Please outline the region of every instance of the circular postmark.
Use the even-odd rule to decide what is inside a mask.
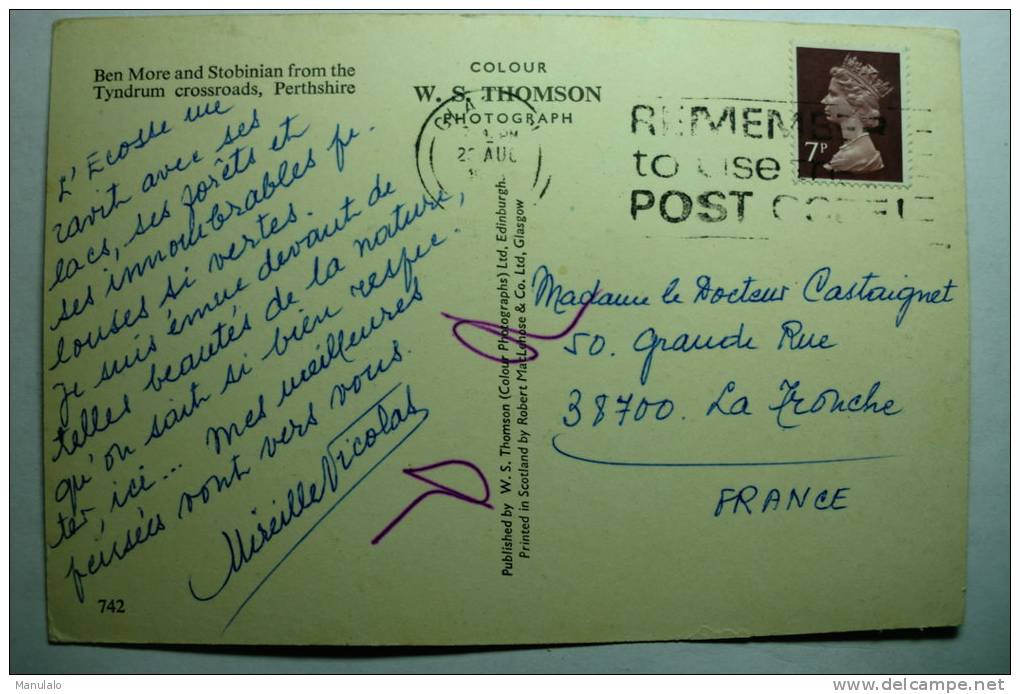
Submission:
[[[539,200],[548,192],[552,180],[548,164],[544,159],[540,133],[543,116],[529,101],[512,88],[484,87],[479,89],[458,91],[437,103],[423,122],[414,143],[414,154],[418,176],[426,194],[437,204],[441,203],[443,191],[448,194],[479,183],[487,186],[500,182],[514,190],[516,195]]]

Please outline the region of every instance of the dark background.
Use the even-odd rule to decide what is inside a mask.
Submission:
[[[800,129],[798,157],[801,178],[828,178],[848,180],[873,180],[891,182],[903,182],[902,123],[900,56],[896,53],[860,51],[852,49],[827,49],[798,47],[796,51],[797,93]],[[822,101],[828,91],[831,67],[841,66],[846,54],[852,54],[864,63],[877,68],[880,79],[893,86],[893,91],[879,101],[880,118],[878,127],[869,129],[872,141],[881,154],[885,166],[882,170],[868,174],[828,171],[822,167],[843,143],[839,124],[826,122]],[[804,143],[809,140],[827,142],[830,147],[820,156],[816,153],[814,162],[807,161],[812,147]]]

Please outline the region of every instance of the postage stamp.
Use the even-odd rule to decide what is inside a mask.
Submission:
[[[900,53],[888,52],[802,47],[796,47],[796,91],[799,117],[798,158],[800,179],[866,181],[898,183],[904,181],[903,124]]]

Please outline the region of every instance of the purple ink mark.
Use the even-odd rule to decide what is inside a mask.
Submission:
[[[402,472],[434,488],[419,495],[393,519],[372,539],[371,544],[376,545],[419,504],[424,500],[434,494],[439,494],[452,497],[468,503],[491,509],[494,507],[489,503],[490,493],[490,487],[482,471],[473,463],[469,461],[456,459],[451,459],[416,468],[406,468]],[[449,465],[455,465],[466,466],[476,474],[483,484],[484,490],[484,498],[478,499],[434,481],[420,474],[428,471]]]
[[[532,361],[538,358],[540,352],[528,342],[521,345],[528,352],[528,356],[511,359],[492,355],[476,347],[466,340],[460,333],[460,328],[466,325],[500,337],[504,334],[499,325],[483,320],[462,318],[445,312],[440,312],[443,317],[454,321],[451,332],[456,340],[464,347],[475,354],[489,360],[501,363],[515,364]],[[507,336],[514,335],[520,336],[527,340],[542,340],[551,341],[560,339],[568,335],[575,329],[581,318],[600,292],[596,291],[580,308],[568,326],[558,333],[545,335],[518,330],[507,330]]]

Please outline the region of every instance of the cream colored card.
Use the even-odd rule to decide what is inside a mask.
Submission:
[[[45,531],[49,630],[54,641],[321,644],[495,644],[697,639],[954,625],[964,619],[968,418],[968,295],[958,38],[939,30],[619,18],[301,15],[75,20],[54,27],[45,232],[44,326]]]

